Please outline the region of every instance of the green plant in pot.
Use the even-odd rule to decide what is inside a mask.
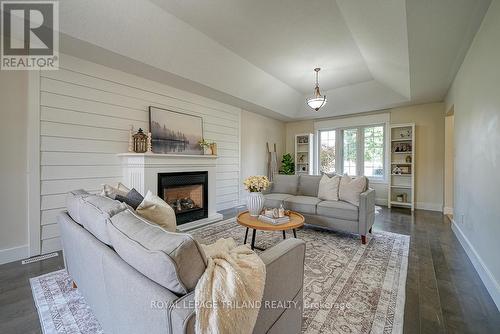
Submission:
[[[293,175],[295,172],[295,166],[292,155],[288,153],[286,154],[284,154],[281,161],[282,165],[280,170],[279,173],[282,174],[289,175]]]

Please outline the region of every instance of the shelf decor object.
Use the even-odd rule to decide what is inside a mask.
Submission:
[[[314,135],[310,133],[304,133],[295,135],[295,174],[307,174],[312,175],[313,169],[314,171],[313,165],[314,161],[313,156],[313,141]]]
[[[413,212],[415,207],[415,193],[414,189],[415,177],[415,123],[408,123],[406,124],[391,124],[390,138],[391,150],[390,154],[391,168],[391,173],[388,194],[388,207],[394,206],[408,208]]]
[[[306,101],[309,107],[314,110],[317,111],[327,103],[327,99],[326,95],[321,95],[319,88],[318,78],[318,74],[321,69],[319,68],[315,68],[314,70],[316,73],[316,84],[314,89],[313,96],[309,97]]]
[[[133,151],[136,153],[145,153],[147,150],[147,135],[143,132],[142,128],[139,128],[138,132],[132,136],[133,138]]]
[[[134,141],[133,137],[134,133],[134,127],[135,126],[131,125],[129,131],[128,151],[129,152],[134,152]]]

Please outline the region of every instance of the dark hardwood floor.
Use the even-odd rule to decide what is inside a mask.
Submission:
[[[4,334],[37,333],[41,333],[41,330],[37,312],[33,301],[32,294],[29,282],[29,278],[34,277],[64,268],[63,254],[59,252],[59,256],[42,261],[24,265],[22,265],[20,261],[2,265],[0,267],[0,333]]]
[[[411,239],[406,291],[404,333],[500,333],[500,314],[471,263],[451,229],[448,218],[439,213],[435,212],[417,210],[412,216],[408,210],[384,208],[376,218],[374,229],[409,235]],[[33,303],[29,282],[29,278],[60,269],[64,267],[62,256],[26,265],[16,262],[0,266],[0,334],[19,333],[41,333],[37,312]],[[234,217],[241,209],[236,208],[222,211],[224,218]]]
[[[441,214],[436,212],[418,210],[412,215],[408,215],[408,210],[396,209],[389,210],[385,209],[376,219],[375,230],[381,230],[410,235],[411,239],[408,266],[404,326],[404,333],[500,333],[500,314],[469,259],[451,229],[451,223],[448,218]]]

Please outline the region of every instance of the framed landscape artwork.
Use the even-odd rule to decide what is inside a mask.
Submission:
[[[152,137],[152,152],[164,154],[167,153],[193,155],[202,155],[203,151],[198,142],[203,139],[203,121],[201,117],[150,106],[149,111],[150,130]]]

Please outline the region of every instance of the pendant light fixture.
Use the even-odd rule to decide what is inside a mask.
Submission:
[[[308,98],[307,99],[306,101],[309,107],[317,111],[327,103],[327,99],[326,95],[321,95],[319,88],[318,77],[318,72],[322,69],[318,68],[313,69],[316,73],[316,84],[314,90],[313,96]]]

